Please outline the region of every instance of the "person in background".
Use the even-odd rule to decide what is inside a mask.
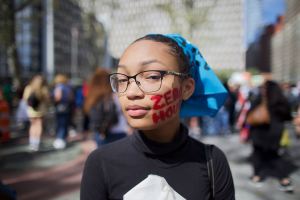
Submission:
[[[200,120],[202,120],[198,117],[192,117],[187,119],[185,120],[187,120],[187,124],[189,128],[189,134],[192,138],[200,140],[201,134],[201,130],[200,126],[201,128]]]
[[[229,96],[224,106],[227,110],[229,115],[229,122],[231,133],[233,133],[235,132],[236,114],[235,106],[237,101],[237,96],[238,90],[237,92],[237,87],[234,86],[227,83],[226,82],[225,86],[228,91]]]
[[[47,111],[47,105],[49,102],[49,92],[44,79],[41,75],[37,75],[32,78],[32,79],[29,84],[25,87],[23,96],[23,100],[28,104],[27,110],[29,119],[30,119],[29,135],[29,145],[30,149],[34,151],[38,151],[40,146],[40,142],[43,129],[43,118]]]
[[[13,105],[14,107],[13,101],[14,103],[14,97],[15,95],[14,90],[12,85],[12,81],[11,78],[5,78],[2,87],[3,96],[7,103],[8,103],[10,110],[13,110]]]
[[[25,102],[21,95],[15,114],[15,118],[18,129],[18,131],[22,132],[23,133],[27,133],[30,125],[30,123],[27,110],[28,110],[28,107],[27,102]]]
[[[281,84],[281,88],[285,97],[286,97],[291,107],[292,111],[295,111],[297,109],[298,101],[298,97],[297,92],[296,94],[293,88],[295,88],[295,84],[294,86],[293,84],[284,82],[284,83]]]
[[[113,100],[116,107],[115,113],[118,116],[117,123],[113,124],[110,129],[110,141],[108,142],[112,142],[120,139],[127,136],[128,135],[132,134],[133,132],[132,128],[129,126],[124,115],[123,114],[121,106],[119,102],[118,97],[117,95],[113,93]]]
[[[88,138],[89,129],[88,124],[88,115],[83,111],[85,97],[87,94],[87,85],[81,78],[77,83],[73,89],[74,89],[75,99],[75,106],[77,114],[79,114],[81,117],[81,123],[80,125],[76,124],[81,128],[80,130],[82,131],[82,135],[81,135],[84,140]]]
[[[292,192],[293,190],[292,182],[288,176],[287,171],[285,168],[283,160],[279,153],[280,145],[280,140],[282,136],[284,129],[284,122],[290,120],[291,120],[291,111],[290,106],[282,91],[280,87],[275,81],[267,80],[260,88],[260,92],[256,95],[252,95],[251,102],[251,107],[249,111],[248,116],[260,105],[264,102],[266,103],[267,110],[269,114],[269,120],[263,123],[255,124],[250,124],[250,134],[252,142],[253,148],[252,159],[253,163],[253,175],[251,178],[252,182],[259,186],[263,181],[266,175],[266,170],[270,170],[275,171],[276,176],[279,180],[279,189],[286,192]]]
[[[64,149],[66,146],[66,140],[68,136],[68,129],[70,125],[71,116],[73,105],[74,96],[73,93],[71,86],[69,84],[68,79],[65,75],[61,74],[57,74],[54,80],[55,87],[54,85],[53,94],[53,99],[55,107],[56,119],[56,138],[53,143],[53,147],[56,149]]]
[[[87,98],[89,87],[88,83],[85,79],[82,84],[82,90],[81,92],[83,96],[83,120],[82,124],[83,130],[83,135],[84,139],[87,139],[89,134],[89,125],[90,123],[89,114],[84,111],[84,103],[86,98]]]
[[[80,129],[81,128],[78,123],[79,121],[79,115],[81,115],[82,108],[83,104],[83,99],[81,83],[81,79],[79,78],[74,78],[69,82],[71,82],[70,85],[72,89],[73,95],[73,99],[71,107],[71,114],[70,112],[71,117],[69,131],[69,136],[74,138],[74,137],[78,136],[78,132]]]
[[[98,147],[105,144],[112,142],[126,136],[127,129],[124,125],[125,121],[121,119],[120,107],[118,106],[114,97],[110,86],[108,77],[109,73],[104,69],[98,68],[93,75],[90,81],[89,86],[89,91],[84,104],[84,111],[89,115],[90,123],[91,130],[93,131],[96,143],[97,143]]]
[[[10,137],[10,110],[9,105],[5,98],[4,97],[2,89],[0,87],[0,143],[9,141]]]
[[[300,139],[300,95],[298,98],[298,104],[295,112],[294,113],[293,119],[293,123],[295,130],[296,138],[299,139]]]
[[[299,140],[300,138],[300,82],[299,80],[294,90],[295,96],[297,96],[297,103],[296,110],[294,114],[293,125],[294,123],[296,136]]]

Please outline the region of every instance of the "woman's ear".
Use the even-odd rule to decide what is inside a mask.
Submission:
[[[183,100],[185,100],[189,99],[192,95],[195,89],[195,83],[194,79],[189,77],[190,78],[184,79],[184,81],[182,83],[182,96]]]

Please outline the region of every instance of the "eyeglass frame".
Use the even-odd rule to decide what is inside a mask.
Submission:
[[[155,72],[159,72],[161,76],[160,79],[160,85],[158,89],[150,92],[148,93],[155,92],[156,92],[160,90],[162,83],[162,81],[165,75],[172,75],[177,76],[181,78],[185,78],[190,77],[190,74],[186,73],[182,73],[174,71],[164,70],[144,70],[146,71],[142,71],[132,76],[129,76],[125,74],[121,73],[113,73],[109,75],[109,78],[110,82],[113,92],[120,93],[125,93],[127,90],[130,83],[130,79],[134,79],[134,80],[136,84],[142,92],[147,92],[143,90],[140,85],[140,82],[136,80],[136,77],[140,74],[146,72],[151,72],[151,71]],[[111,76],[118,74],[123,75],[127,77],[127,82],[126,89],[122,92],[115,91],[112,85]]]

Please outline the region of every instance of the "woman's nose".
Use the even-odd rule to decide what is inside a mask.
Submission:
[[[132,80],[129,80],[128,88],[127,89],[126,94],[129,100],[130,99],[140,98],[144,96],[144,92],[142,91],[138,85],[138,81],[137,83],[136,81],[131,79]]]

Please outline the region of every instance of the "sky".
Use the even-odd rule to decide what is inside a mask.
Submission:
[[[272,24],[276,24],[276,23],[278,16],[281,16],[285,14],[286,10],[286,4],[285,0],[245,0],[245,30],[246,35],[245,39],[246,47],[247,47],[258,39],[262,33],[264,27]]]
[[[277,17],[280,16],[284,15],[286,10],[286,5],[285,0],[262,0],[262,23],[265,25],[275,24],[277,21]]]

